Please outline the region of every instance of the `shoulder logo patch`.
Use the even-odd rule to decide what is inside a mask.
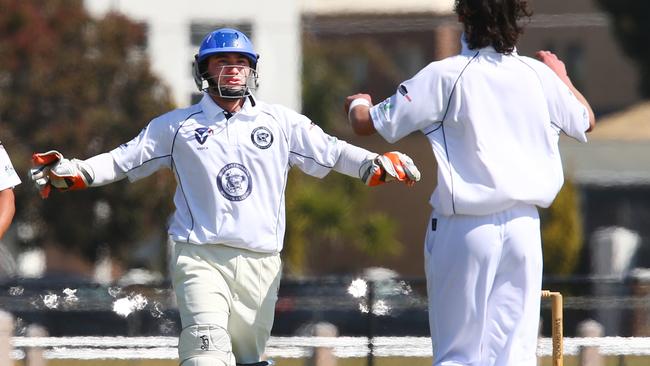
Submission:
[[[382,113],[384,120],[389,121],[390,121],[390,115],[392,107],[390,102],[390,98],[387,98],[379,104],[379,109]]]
[[[195,138],[199,144],[203,145],[206,141],[208,137],[208,136],[212,135],[213,131],[211,128],[207,127],[202,127],[195,129]]]
[[[220,171],[217,177],[217,185],[220,192],[225,198],[231,201],[241,201],[247,198],[250,194],[252,190],[252,181],[251,176],[247,169],[242,165],[237,163],[231,163],[224,166]]]
[[[398,87],[398,89],[399,93],[406,98],[408,102],[412,102],[412,100],[408,93],[409,93],[406,87],[403,84]]]
[[[266,149],[270,147],[274,139],[272,134],[270,130],[266,127],[257,127],[252,131],[251,135],[251,139],[254,145],[261,149]]]

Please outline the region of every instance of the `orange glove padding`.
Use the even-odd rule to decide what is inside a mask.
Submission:
[[[32,156],[32,162],[34,166],[30,171],[31,177],[38,189],[42,198],[47,198],[53,187],[61,191],[85,189],[92,183],[94,176],[92,169],[83,161],[76,159],[69,160],[65,158],[57,151],[53,150],[43,153],[34,153]]]
[[[361,167],[361,179],[367,186],[377,186],[395,180],[403,182],[409,186],[413,185],[421,179],[421,174],[410,157],[400,152],[387,152],[363,163]]]

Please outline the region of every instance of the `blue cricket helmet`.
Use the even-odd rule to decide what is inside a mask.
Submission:
[[[258,78],[256,69],[259,56],[255,51],[252,43],[248,37],[243,33],[235,29],[229,28],[220,28],[209,33],[203,40],[196,55],[193,65],[193,77],[199,91],[205,91],[213,95],[228,98],[237,98],[250,95],[252,90],[255,90],[258,86]],[[215,81],[215,77],[207,74],[207,59],[211,56],[220,53],[237,53],[242,55],[249,59],[251,71],[246,80],[246,85],[242,88],[233,88],[220,85],[219,81]]]
[[[256,67],[259,56],[255,51],[252,43],[248,37],[243,33],[235,29],[229,28],[223,28],[212,31],[204,38],[199,48],[199,52],[196,56],[196,61],[200,63],[213,54],[234,52],[242,54],[250,60],[252,69]]]

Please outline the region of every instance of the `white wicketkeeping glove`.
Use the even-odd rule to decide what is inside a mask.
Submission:
[[[30,177],[40,192],[42,198],[47,198],[52,188],[62,191],[73,190],[78,190],[87,188],[94,181],[94,173],[92,169],[88,164],[81,160],[75,159],[70,160],[65,158],[57,150],[54,150],[43,153],[34,153],[32,156],[32,163],[34,167],[30,171]]]
[[[421,179],[421,174],[411,158],[405,154],[398,152],[388,152],[381,155],[379,155],[373,159],[369,159],[362,163],[360,170],[360,176],[362,181],[369,186],[377,186],[395,180],[403,182],[409,186],[413,185]]]

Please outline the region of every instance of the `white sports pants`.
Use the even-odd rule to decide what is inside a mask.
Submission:
[[[232,344],[232,349],[237,363],[252,363],[260,361],[271,332],[281,275],[281,259],[278,253],[260,253],[216,244],[198,245],[179,242],[175,242],[175,262],[173,272],[173,283],[183,328],[193,325],[217,325],[228,331]]]
[[[542,270],[542,256],[539,217],[536,207],[521,204],[502,212],[483,216],[467,216],[463,215],[443,216],[433,213],[425,241],[425,267],[429,304],[429,318],[435,366],[535,366],[540,305]]]

